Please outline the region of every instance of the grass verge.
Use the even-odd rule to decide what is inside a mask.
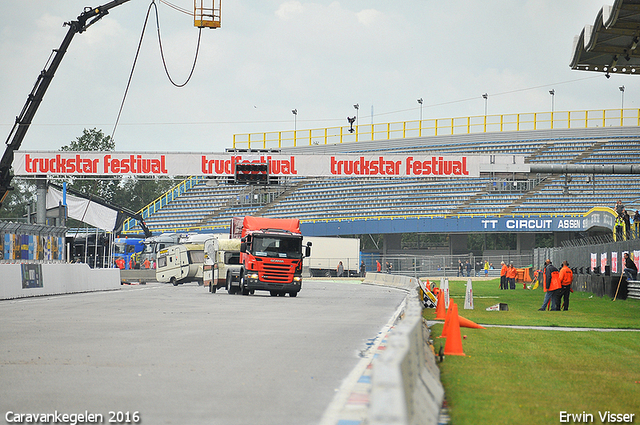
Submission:
[[[585,412],[593,415],[593,423],[601,423],[599,413],[605,412],[635,414],[634,423],[640,422],[640,332],[569,332],[558,330],[491,328],[481,330],[461,328],[461,333],[468,336],[463,341],[465,357],[447,356],[440,366],[452,423],[456,425],[477,424],[561,424],[560,412],[579,414]],[[539,311],[544,295],[540,289],[533,291],[518,290],[499,291],[499,280],[473,282],[475,310],[463,310],[466,281],[450,281],[450,293],[459,306],[459,314],[478,323],[508,325],[623,329],[640,328],[640,301],[632,300],[614,302],[606,297],[600,298],[581,292],[571,294],[570,310],[566,312]],[[441,335],[442,324],[432,326],[432,335],[436,349],[445,341],[434,337]],[[499,302],[508,303],[509,311],[485,311],[487,307]],[[425,310],[424,317],[430,320],[434,317],[433,310]]]

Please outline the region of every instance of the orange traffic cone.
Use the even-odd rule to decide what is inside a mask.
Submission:
[[[472,321],[461,316],[459,316],[459,325],[462,327],[472,328],[479,329],[487,329],[482,326]]]
[[[456,355],[465,356],[462,346],[462,339],[460,329],[458,311],[457,305],[454,302],[453,306],[453,310],[451,320],[451,322],[447,331],[447,338],[445,343],[444,352],[445,355]]]
[[[447,336],[448,328],[451,322],[451,318],[453,311],[453,309],[451,305],[450,306],[448,310],[447,308],[446,316],[441,335],[436,338],[446,338]]]
[[[446,318],[446,311],[445,306],[444,295],[443,291],[438,291],[437,295],[436,316],[435,320],[445,320]],[[437,289],[439,288],[435,288],[433,289]]]

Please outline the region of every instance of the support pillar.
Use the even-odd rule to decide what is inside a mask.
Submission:
[[[46,176],[42,175],[36,177],[37,200],[36,215],[36,224],[46,225],[46,203],[47,181]]]

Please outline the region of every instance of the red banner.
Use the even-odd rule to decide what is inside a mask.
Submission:
[[[406,177],[478,177],[484,169],[511,171],[526,171],[527,167],[524,163],[524,157],[503,156],[455,155],[432,155],[388,154],[366,155],[343,154],[327,155],[299,155],[246,153],[238,154],[118,152],[79,152],[41,151],[34,152],[18,151],[15,155],[13,166],[15,175],[24,176],[49,175],[68,175],[81,176],[96,175],[151,175],[184,176],[188,175],[233,176],[236,163],[269,163],[269,175],[280,176],[327,176]]]

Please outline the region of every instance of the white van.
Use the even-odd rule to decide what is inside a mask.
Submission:
[[[240,287],[240,277],[242,268],[240,262],[240,239],[208,239],[204,245],[205,257],[204,262],[203,277],[204,285],[209,287],[210,292],[215,293],[217,289],[224,288],[233,294],[238,292]]]
[[[194,282],[203,283],[204,244],[182,244],[180,245],[174,245],[163,249],[158,253],[156,273],[156,281],[165,283],[169,282],[176,286],[183,283]]]

